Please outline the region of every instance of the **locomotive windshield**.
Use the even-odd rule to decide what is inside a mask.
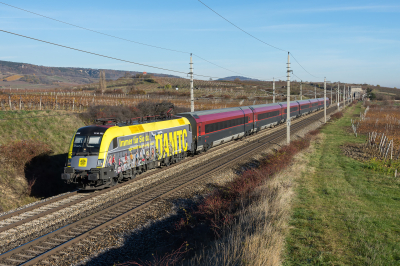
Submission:
[[[72,155],[93,155],[98,154],[100,147],[102,136],[87,136],[77,135],[74,140],[72,153],[74,154]]]

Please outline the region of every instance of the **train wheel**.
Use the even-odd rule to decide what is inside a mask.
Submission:
[[[114,177],[111,179],[111,183],[110,187],[111,187],[115,186],[118,182],[118,177]]]
[[[165,166],[169,166],[170,164],[169,156],[168,158],[167,156],[164,160],[164,162]]]

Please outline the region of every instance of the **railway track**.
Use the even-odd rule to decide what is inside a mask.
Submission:
[[[108,189],[104,189],[95,193],[80,193],[76,191],[60,196],[53,197],[53,198],[13,212],[4,214],[0,216],[0,234],[12,228],[42,217],[62,209],[67,205],[71,206],[106,193],[110,191],[148,177],[153,174],[166,170],[164,169],[151,170],[149,173],[142,174],[133,180],[128,181]],[[211,153],[212,153],[230,146],[233,145],[233,142],[229,142],[211,149]],[[271,133],[271,130],[264,130],[255,136],[251,136],[249,139],[258,138]],[[210,152],[196,156],[195,159],[203,157],[209,156]],[[173,165],[175,166],[189,161],[193,158],[189,158],[184,161]],[[309,117],[307,116],[294,121],[296,123]],[[284,126],[280,124],[277,128]]]
[[[282,127],[273,132],[269,131],[261,136],[268,135],[264,138],[255,138],[233,152],[229,152],[215,160],[209,160],[201,168],[194,171],[187,171],[166,179],[143,191],[134,195],[130,195],[124,200],[111,205],[93,214],[36,239],[26,244],[0,255],[0,265],[18,265],[24,263],[27,265],[32,265],[40,261],[45,264],[54,264],[50,261],[59,259],[62,255],[62,250],[81,241],[95,241],[97,235],[101,235],[101,230],[108,227],[116,224],[122,219],[144,210],[156,201],[170,196],[188,186],[192,186],[209,178],[216,173],[234,165],[251,155],[265,149],[266,146],[278,141],[286,136],[286,129]],[[323,110],[313,115],[303,118],[292,125],[292,133],[315,121],[323,118]],[[92,197],[95,193],[72,201],[86,200],[86,197]],[[334,108],[329,108],[328,112],[334,111]],[[126,185],[126,183],[116,186],[118,187]],[[39,216],[47,211],[37,214]],[[63,208],[61,205],[55,208]],[[106,194],[109,190],[102,192]],[[129,182],[138,181],[136,179]],[[29,219],[35,219],[31,217]]]

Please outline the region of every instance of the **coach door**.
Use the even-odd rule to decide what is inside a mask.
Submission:
[[[197,127],[198,133],[198,146],[203,145],[202,140],[202,134],[203,136],[204,132],[202,132],[202,122],[198,122],[200,123],[197,123],[198,129]]]

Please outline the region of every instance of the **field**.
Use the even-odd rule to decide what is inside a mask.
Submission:
[[[3,80],[8,81],[14,81],[18,80],[24,76],[21,75],[14,75],[7,77],[3,78]]]
[[[359,104],[348,109],[343,118],[326,126],[322,130],[324,140],[316,145],[316,151],[309,156],[309,162],[306,170],[298,181],[296,198],[294,202],[290,224],[291,229],[287,241],[285,260],[285,265],[398,265],[400,261],[400,210],[400,179],[391,173],[371,168],[371,161],[356,160],[345,155],[343,149],[349,145],[364,146],[368,137],[360,134],[356,137],[350,128],[351,120],[365,110]],[[381,117],[380,109],[372,110],[367,111],[371,118],[376,116]]]

